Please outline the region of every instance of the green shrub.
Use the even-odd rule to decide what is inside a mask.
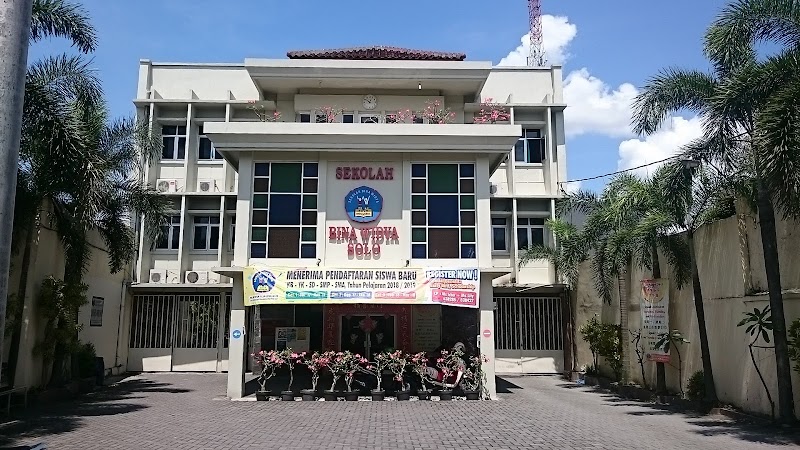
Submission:
[[[73,356],[76,360],[79,378],[87,378],[95,376],[95,363],[96,351],[92,343],[88,343],[78,345],[78,349]]]
[[[689,400],[696,401],[700,401],[704,399],[705,395],[704,372],[701,370],[696,372],[690,377],[688,381],[686,394]]]
[[[800,317],[791,323],[788,329],[789,359],[794,363],[794,370],[800,373]]]
[[[622,370],[621,357],[620,325],[600,323],[595,316],[582,326],[579,330],[583,339],[588,343],[593,356],[592,372],[596,372],[599,367],[599,357],[602,356],[616,377],[620,379]]]

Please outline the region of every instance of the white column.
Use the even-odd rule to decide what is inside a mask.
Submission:
[[[242,398],[244,390],[245,360],[245,317],[243,283],[243,277],[235,277],[234,280],[231,304],[231,312],[229,350],[227,396],[232,399]],[[234,337],[240,333],[238,338]]]
[[[497,400],[497,393],[495,375],[495,348],[494,307],[492,280],[490,277],[482,277],[480,287],[480,325],[479,329],[480,337],[480,352],[489,360],[484,365],[484,372],[486,377],[485,384],[486,389],[491,399]],[[485,336],[489,333],[489,337]]]

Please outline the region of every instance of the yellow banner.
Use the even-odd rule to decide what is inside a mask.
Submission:
[[[410,268],[399,269],[393,268],[299,268],[251,266],[244,271],[244,305],[287,304],[343,304],[362,303],[385,304],[439,304],[463,307],[477,308],[480,288],[480,271],[476,268],[426,268],[422,269]]]

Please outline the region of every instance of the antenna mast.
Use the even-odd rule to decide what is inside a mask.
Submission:
[[[527,60],[528,67],[541,67],[546,66],[547,62],[543,47],[542,17],[541,14],[541,0],[528,0],[529,20],[530,32],[529,30],[530,42],[530,51]]]

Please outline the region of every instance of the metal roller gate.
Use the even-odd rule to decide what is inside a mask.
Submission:
[[[547,374],[562,372],[564,357],[564,329],[561,298],[555,297],[495,297],[495,354],[496,369],[498,373]]]
[[[229,310],[230,294],[193,294],[189,295],[135,295],[132,304],[128,364],[128,369],[132,371],[206,371],[211,372],[227,370],[228,344],[226,332],[230,315]]]

